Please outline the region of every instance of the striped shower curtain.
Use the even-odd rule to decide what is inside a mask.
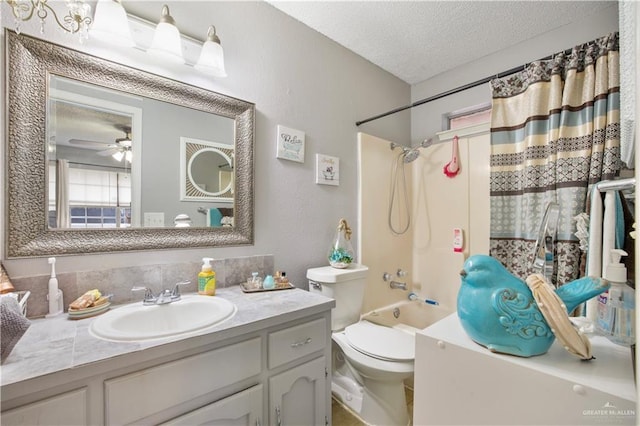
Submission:
[[[531,266],[537,234],[548,202],[559,203],[560,213],[554,255],[554,284],[560,285],[579,277],[581,255],[577,238],[575,216],[586,211],[588,191],[591,185],[601,180],[614,178],[620,170],[619,69],[618,32],[554,55],[551,59],[530,63],[523,71],[491,82],[493,92],[491,130],[491,157],[490,162],[491,208],[490,251],[492,256],[498,259],[515,275],[525,279],[532,271]]]

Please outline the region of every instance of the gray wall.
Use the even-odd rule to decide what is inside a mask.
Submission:
[[[142,170],[141,211],[140,223],[143,224],[144,212],[163,212],[165,216],[165,226],[169,227],[173,226],[173,219],[179,214],[188,214],[192,220],[192,226],[205,226],[206,217],[197,211],[197,207],[232,207],[232,204],[204,202],[180,201],[180,137],[185,137],[219,143],[234,145],[234,124],[232,119],[146,98],[143,104],[143,139],[141,172]]]

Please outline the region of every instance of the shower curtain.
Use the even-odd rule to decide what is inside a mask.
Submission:
[[[591,185],[599,181],[615,177],[620,170],[619,67],[618,32],[606,36],[564,52],[553,55],[551,59],[530,63],[523,71],[491,82],[493,92],[491,128],[491,204],[490,254],[499,260],[515,275],[525,279],[532,271],[531,266],[538,230],[548,202],[553,201],[559,204],[560,210],[554,257],[554,285],[560,285],[579,277],[581,254],[577,237],[575,217],[586,210],[587,196]]]

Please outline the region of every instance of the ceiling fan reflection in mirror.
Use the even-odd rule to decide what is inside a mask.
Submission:
[[[96,154],[100,156],[110,156],[121,163],[124,160],[130,164],[132,160],[132,151],[131,128],[122,128],[121,130],[125,132],[125,136],[120,138],[115,139],[114,143],[96,141],[79,139],[70,139],[69,143],[73,145],[81,145],[89,148],[100,149]]]

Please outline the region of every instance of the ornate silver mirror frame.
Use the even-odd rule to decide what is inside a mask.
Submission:
[[[57,45],[6,30],[8,67],[7,106],[8,110],[7,137],[5,225],[6,256],[10,258],[142,250],[224,246],[253,244],[254,210],[253,188],[254,180],[253,154],[255,104],[122,65]],[[46,174],[46,123],[48,84],[50,73],[171,103],[235,119],[235,175],[234,227],[204,228],[136,228],[106,230],[78,229],[49,229],[47,222],[47,208],[48,192]]]

